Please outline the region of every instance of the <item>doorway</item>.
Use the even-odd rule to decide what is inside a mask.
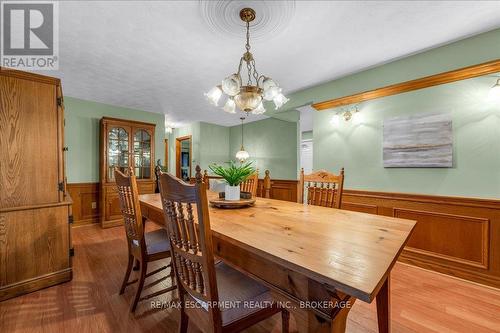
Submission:
[[[192,149],[192,138],[190,134],[189,136],[185,136],[176,138],[176,176],[182,179],[187,182],[191,179],[191,171]]]

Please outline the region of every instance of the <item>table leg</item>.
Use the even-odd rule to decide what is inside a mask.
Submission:
[[[378,324],[379,333],[390,333],[390,276],[388,276],[386,280],[383,284],[376,297],[377,312]]]

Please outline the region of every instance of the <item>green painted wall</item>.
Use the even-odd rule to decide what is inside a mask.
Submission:
[[[485,98],[495,79],[491,77],[484,77],[420,90],[361,103],[362,124],[355,125],[341,121],[338,127],[331,126],[330,121],[336,110],[323,111],[315,113],[313,130],[314,144],[314,169],[324,169],[336,171],[342,166],[346,168],[346,188],[443,195],[495,198],[500,197],[500,142],[498,132],[500,124],[500,104],[493,104]],[[292,108],[313,102],[318,102],[392,84],[500,58],[500,29],[431,50],[292,94],[286,108]],[[446,169],[431,169],[417,168],[385,169],[382,163],[382,126],[384,118],[424,112],[447,112],[452,113],[454,137],[454,167]]]
[[[164,156],[164,145],[163,141],[164,133],[164,118],[163,114],[147,112],[89,101],[74,98],[65,96],[64,100],[65,108],[65,144],[69,149],[67,153],[66,160],[67,177],[69,183],[88,182],[99,182],[99,122],[101,118],[105,116],[133,120],[142,121],[156,124],[155,135],[155,157],[163,160]]]
[[[297,123],[271,118],[263,120],[244,124],[244,146],[250,155],[250,159],[255,161],[255,166],[259,169],[261,177],[266,169],[270,170],[271,177],[275,179],[296,179],[297,175],[297,158],[298,136],[298,128]],[[241,126],[234,126],[230,128],[230,157],[234,159],[236,152],[240,149],[241,143]]]
[[[269,169],[273,177],[279,179],[295,179],[297,170],[297,123],[270,118],[268,119],[245,124],[245,129],[244,133],[245,147],[255,162],[256,167],[262,171]],[[231,160],[235,160],[235,155],[241,144],[241,125],[228,127],[202,122],[196,122],[190,125],[176,129],[169,136],[169,170],[175,173],[175,138],[187,135],[192,135],[193,145],[192,174],[194,176],[196,164],[199,164],[202,170],[207,170],[211,173],[208,167],[212,162],[222,164]]]
[[[200,151],[199,162],[201,169],[210,171],[208,167],[210,164],[215,163],[221,164],[227,162],[231,159],[229,154],[230,150],[230,129],[231,128],[203,122],[200,123]]]
[[[339,125],[333,126],[330,121],[336,110],[317,112],[314,117],[314,153],[313,161],[314,169],[325,169],[335,171],[342,167],[346,168],[346,188],[355,189],[475,197],[496,198],[500,197],[500,103],[489,102],[487,95],[494,80],[490,77],[483,77],[392,96],[366,102],[362,104],[360,116],[362,124],[347,123],[342,120]],[[426,112],[451,113],[453,125],[453,168],[384,168],[382,158],[383,118],[403,115],[420,114]]]

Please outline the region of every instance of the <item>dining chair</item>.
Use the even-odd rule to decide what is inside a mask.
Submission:
[[[302,167],[298,187],[298,203],[304,203],[305,190],[307,193],[306,204],[335,208],[340,209],[342,200],[344,177],[344,168],[341,169],[340,173],[336,175],[325,170],[316,171],[308,175],[304,175],[304,171]]]
[[[174,281],[174,277],[172,261],[167,265],[147,273],[148,263],[159,260],[163,260],[171,257],[170,245],[166,230],[162,228],[154,231],[145,232],[144,227],[144,221],[142,217],[138,196],[138,191],[136,178],[131,167],[128,167],[128,176],[115,168],[114,171],[121,211],[123,216],[128,248],[128,262],[125,275],[120,290],[119,294],[123,294],[126,287],[138,281],[137,290],[131,308],[131,312],[135,312],[138,302],[151,298],[176,289]],[[167,275],[145,286],[144,283],[146,278],[169,268],[172,286],[158,291],[142,297],[141,296],[143,289],[147,289],[156,285],[165,280]],[[129,281],[130,274],[134,263],[134,260],[139,263],[140,270],[139,275],[139,279]]]
[[[243,192],[247,192],[251,193],[252,197],[256,197],[257,195],[258,177],[259,173],[258,168],[253,174],[248,177],[245,181],[240,184],[240,190]]]
[[[204,332],[239,332],[277,313],[282,312],[282,332],[288,332],[289,315],[287,311],[278,307],[272,300],[269,289],[221,261],[215,262],[211,231],[206,185],[203,181],[199,167],[197,167],[196,184],[188,184],[169,174],[163,172],[160,176],[160,193],[174,261],[174,270],[176,275],[181,314],[179,326],[179,333],[187,332],[189,322],[193,323]],[[266,304],[262,307],[243,307],[245,302]],[[231,308],[222,307],[226,304],[236,305]]]

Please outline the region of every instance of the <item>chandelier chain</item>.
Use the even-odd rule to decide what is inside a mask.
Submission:
[[[247,62],[248,81],[247,85],[249,85],[250,87],[251,83],[251,74],[252,70],[251,63],[249,62]]]
[[[257,86],[259,86],[259,82],[258,81],[259,76],[257,71],[256,69],[255,60],[253,60],[251,61],[253,68],[253,75]]]
[[[250,37],[249,26],[249,22],[246,22],[246,43],[245,47],[247,51],[248,52],[249,52],[251,47],[249,41]]]

